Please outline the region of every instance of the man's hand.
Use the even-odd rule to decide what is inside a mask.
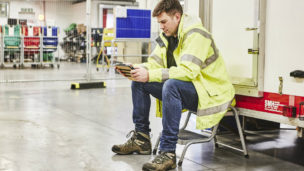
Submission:
[[[134,67],[135,69],[130,72],[132,77],[134,81],[141,82],[148,82],[149,78],[149,74],[147,70],[145,68],[141,67]]]

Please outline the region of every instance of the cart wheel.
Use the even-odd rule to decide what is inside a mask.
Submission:
[[[16,64],[14,64],[13,67],[15,70],[17,68]]]
[[[248,153],[247,155],[243,156],[248,159],[249,157]]]
[[[99,68],[96,68],[96,71],[99,71]]]
[[[61,68],[60,67],[59,63],[58,65],[57,63],[57,69]]]
[[[184,162],[180,161],[178,162],[178,166],[182,166],[182,163]]]
[[[54,68],[54,65],[52,64],[49,65],[51,66],[49,67]]]

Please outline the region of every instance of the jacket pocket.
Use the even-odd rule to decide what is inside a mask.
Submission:
[[[230,90],[232,85],[227,83],[227,82],[220,83],[208,81],[204,79],[203,84],[206,90],[210,97],[215,96],[216,96],[220,95],[229,90]]]

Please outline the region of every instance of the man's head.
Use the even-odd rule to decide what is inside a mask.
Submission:
[[[178,0],[161,0],[157,5],[154,10],[153,13],[153,17],[157,17],[157,19],[160,25],[161,30],[162,29],[166,36],[176,36],[177,34],[178,28],[181,18],[183,11],[182,7]]]

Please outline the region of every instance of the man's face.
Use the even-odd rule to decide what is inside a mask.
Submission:
[[[179,24],[181,16],[179,13],[175,13],[175,14],[171,16],[166,13],[167,12],[162,12],[158,17],[157,15],[157,20],[160,25],[161,30],[162,29],[166,36],[176,36],[178,29]]]

